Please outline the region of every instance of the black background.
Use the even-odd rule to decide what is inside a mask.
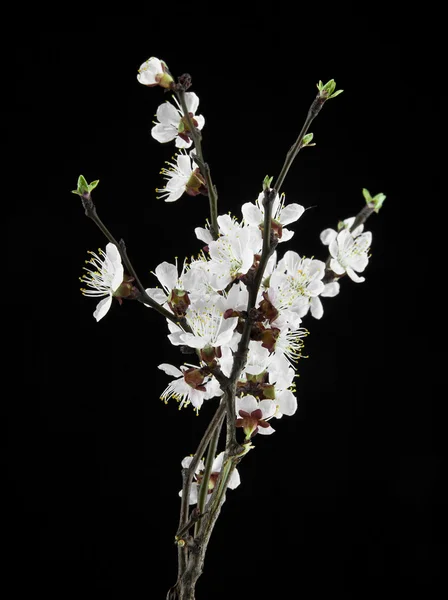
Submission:
[[[184,196],[172,205],[156,199],[154,189],[163,183],[158,171],[174,152],[174,144],[160,145],[149,135],[155,110],[169,95],[136,82],[137,67],[153,54],[165,60],[174,74],[191,73],[204,117],[203,149],[219,192],[219,212],[239,215],[240,204],[255,200],[265,175],[276,175],[303,122],[319,81],[334,78],[344,94],[327,104],[312,127],[317,147],[301,152],[283,187],[287,200],[311,207],[294,226],[295,236],[284,248],[326,260],[319,232],[358,212],[363,205],[362,188],[388,195],[383,208],[366,226],[373,232],[372,256],[363,285],[343,280],[339,297],[325,300],[322,321],[307,318],[306,358],[299,363],[298,412],[277,422],[274,436],[255,439],[256,448],[240,465],[242,485],[229,493],[214,534],[198,589],[198,598],[272,598],[282,589],[292,597],[325,598],[329,592],[347,597],[394,596],[422,584],[428,592],[439,581],[447,560],[443,390],[441,383],[446,350],[437,341],[443,320],[442,255],[444,197],[439,192],[438,148],[441,98],[432,35],[423,36],[437,19],[389,30],[371,23],[371,14],[346,10],[335,16],[335,29],[323,32],[315,11],[301,20],[287,11],[272,14],[223,12],[212,16],[193,8],[179,13],[170,5],[132,14],[107,11],[97,19],[74,14],[49,26],[44,17],[28,15],[29,30],[8,45],[2,115],[5,269],[2,309],[4,317],[3,463],[2,580],[18,595],[37,591],[56,599],[74,594],[161,599],[176,579],[176,552],[173,542],[179,511],[180,461],[194,450],[215,408],[211,400],[198,415],[158,399],[170,379],[156,368],[161,361],[179,365],[182,356],[167,342],[163,320],[137,303],[116,304],[99,324],[92,318],[95,302],[79,294],[79,278],[87,250],[105,246],[106,239],[84,215],[79,199],[71,193],[79,174],[101,181],[94,197],[100,215],[117,238],[124,238],[137,273],[149,288],[157,281],[150,273],[161,261],[193,255],[201,248],[193,232],[207,217],[207,199]]]

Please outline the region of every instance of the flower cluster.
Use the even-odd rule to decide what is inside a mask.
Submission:
[[[333,297],[339,293],[339,279],[346,274],[355,282],[365,281],[361,275],[368,263],[372,234],[363,230],[362,219],[353,217],[341,222],[337,230],[325,229],[319,238],[329,251],[326,261],[300,255],[292,249],[278,257],[278,244],[291,240],[295,233],[287,227],[299,220],[305,209],[300,203],[286,203],[286,197],[270,187],[272,178],[266,178],[255,201],[242,204],[240,217],[228,214],[215,217],[213,225],[194,229],[202,248],[197,256],[185,260],[180,268],[178,263],[162,262],[153,271],[159,285],[139,291],[146,306],[158,307],[167,318],[168,340],[185,353],[194,354],[196,364],[186,363],[178,367],[163,362],[158,367],[172,378],[161,396],[165,402],[174,397],[180,408],[190,405],[198,412],[205,401],[222,397],[226,390],[225,383],[233,377],[235,424],[246,444],[257,434],[268,435],[274,433],[275,420],[295,414],[297,408],[295,382],[297,363],[301,356],[307,331],[302,322],[309,314],[318,320],[324,315],[322,297]],[[165,187],[156,190],[166,202],[178,201],[184,194],[191,196],[214,194],[208,169],[203,161],[199,133],[205,123],[204,116],[196,114],[200,100],[195,93],[185,92],[185,84],[175,83],[165,63],[153,56],[139,68],[138,82],[150,87],[159,86],[180,94],[173,104],[167,101],[158,108],[152,136],[161,143],[174,142],[179,151],[161,172],[166,180]],[[93,254],[83,280],[90,289],[83,289],[84,295],[105,296],[93,314],[98,321],[108,312],[114,297],[119,300],[136,295],[131,278],[125,275],[118,248],[110,243],[99,255]],[[190,492],[189,503],[196,503],[198,490],[205,467],[200,460]],[[337,95],[333,81],[318,85],[321,102]],[[214,460],[208,485],[211,492],[222,466],[222,452]],[[364,191],[369,210],[378,210],[384,200],[384,195],[371,196]],[[244,362],[235,374],[236,357],[244,345]],[[240,482],[236,469],[228,487],[236,487]],[[182,464],[186,469],[193,459],[185,458]],[[91,190],[86,182],[80,193]],[[304,143],[312,140],[309,133]],[[266,261],[266,246],[270,249]]]

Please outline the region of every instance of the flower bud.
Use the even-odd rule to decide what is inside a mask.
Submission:
[[[187,292],[185,290],[177,289],[173,289],[170,293],[168,300],[168,304],[175,315],[179,318],[184,318],[186,314],[187,309],[191,302]]]
[[[200,172],[199,168],[196,168],[192,173],[185,187],[185,192],[191,196],[195,196],[199,194],[206,194],[207,192],[206,183]]]
[[[152,57],[141,65],[138,71],[139,73],[137,76],[138,81],[144,85],[151,87],[159,86],[169,90],[174,82],[174,81],[168,70],[167,66],[165,62],[155,57]]]

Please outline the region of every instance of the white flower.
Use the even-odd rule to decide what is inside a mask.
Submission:
[[[156,115],[159,122],[155,124],[151,131],[152,136],[159,142],[164,143],[174,140],[177,148],[189,148],[193,142],[188,135],[189,131],[188,123],[175,96],[174,98],[178,108],[168,101],[158,107]],[[203,127],[206,119],[201,115],[195,115],[199,102],[198,96],[193,92],[188,92],[184,94],[188,111],[195,127],[200,131]]]
[[[169,384],[161,396],[161,399],[166,402],[171,398],[173,398],[180,403],[179,409],[191,403],[197,412],[202,405],[203,401],[223,394],[216,379],[207,377],[201,374],[200,368],[193,365],[182,365],[180,371],[177,367],[164,363],[157,367],[169,375],[176,377]]]
[[[159,264],[156,268],[154,273],[161,284],[162,288],[149,288],[145,290],[148,295],[157,302],[162,305],[172,300],[172,290],[182,290],[188,293],[190,299],[197,297],[203,297],[207,290],[207,277],[205,272],[198,269],[191,269],[185,259],[180,275],[178,271],[177,258],[176,263],[172,264],[165,261]]]
[[[338,233],[331,229],[324,230],[321,234],[321,240],[324,244],[329,245],[329,251],[332,257],[330,263],[330,267],[336,275],[342,275],[345,273],[355,282],[359,283],[365,281],[365,277],[361,277],[356,273],[364,271],[368,263],[368,253],[372,240],[372,236],[371,232],[359,233],[355,238],[348,228],[344,228]]]
[[[283,194],[280,196],[277,194],[272,207],[272,218],[278,226],[273,228],[277,233],[279,242],[283,242],[292,238],[295,233],[283,227],[298,220],[305,210],[304,207],[296,203],[285,206],[285,195]],[[264,223],[264,205],[263,207],[264,192],[260,192],[255,204],[249,203],[245,203],[242,207],[242,212],[245,222],[250,225],[258,227]]]
[[[253,395],[247,395],[235,398],[235,408],[237,416],[236,427],[242,427],[246,436],[247,441],[257,433],[265,435],[271,435],[275,430],[269,424],[267,420],[274,416],[277,408],[275,402],[271,400],[264,400],[258,401]]]
[[[181,333],[168,336],[172,343],[176,343],[180,339],[180,343],[196,349],[202,349],[210,347],[218,347],[227,345],[230,341],[238,321],[238,317],[233,317],[224,319],[225,305],[225,301],[218,296],[208,299],[200,299],[190,305],[186,313],[186,320],[192,331],[191,333]]]
[[[278,336],[275,341],[275,356],[282,356],[282,355],[288,359],[290,363],[297,362],[302,355],[302,349],[304,345],[302,338],[306,337],[309,332],[304,328],[290,329],[287,327],[280,329]],[[295,368],[293,364],[293,368]]]
[[[211,285],[217,290],[224,290],[228,284],[238,277],[247,273],[254,263],[255,254],[260,251],[262,243],[261,232],[253,227],[243,227],[233,225],[232,230],[227,234],[220,237],[215,241],[210,242],[208,248],[209,248],[210,260],[208,264]],[[220,227],[224,221],[221,220]],[[230,225],[227,221],[225,225]]]
[[[270,287],[276,291],[276,308],[287,308],[295,312],[301,317],[305,316],[310,308],[312,315],[316,318],[321,318],[323,311],[322,305],[318,297],[324,290],[325,286],[322,280],[325,273],[325,263],[319,260],[306,258],[301,258],[295,251],[287,251],[273,272],[270,279]]]
[[[140,83],[146,86],[151,87],[159,85],[160,86],[169,89],[173,80],[167,71],[167,66],[165,62],[155,57],[151,57],[140,66],[137,78]]]
[[[198,495],[200,486],[205,468],[204,462],[200,460],[195,470],[195,477],[196,481],[193,481],[190,488],[189,504],[196,504],[198,501]],[[212,465],[210,478],[208,484],[208,494],[206,500],[207,503],[210,498],[216,483],[223,464],[224,453],[222,451],[214,460]],[[240,485],[240,475],[235,467],[230,477],[228,484],[228,489],[234,489]],[[181,464],[183,468],[188,468],[194,458],[190,456],[183,459]],[[178,494],[182,497],[182,489]]]
[[[92,257],[87,263],[93,266],[83,268],[88,272],[79,279],[92,289],[81,288],[82,293],[87,296],[94,296],[96,297],[107,296],[99,302],[94,313],[94,317],[98,321],[104,317],[110,308],[114,294],[123,282],[124,272],[119,251],[114,244],[108,243],[106,247],[106,253],[99,249],[99,256],[93,252],[89,251]]]
[[[172,202],[180,198],[184,192],[190,195],[197,195],[204,186],[204,182],[197,166],[194,160],[195,151],[193,150],[188,154],[184,151],[180,151],[177,155],[175,163],[166,161],[170,168],[162,168],[161,172],[167,181],[165,187],[160,189],[158,187],[155,192],[162,193],[157,199],[163,199],[167,202]]]

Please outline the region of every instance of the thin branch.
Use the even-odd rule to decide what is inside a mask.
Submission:
[[[289,170],[291,166],[302,146],[303,140],[312,122],[318,114],[326,100],[319,91],[310,107],[304,124],[295,143],[293,145],[288,152],[282,169],[274,185],[275,190],[279,193]]]
[[[134,278],[136,286],[140,293],[138,300],[149,305],[166,318],[187,332],[191,331],[185,319],[178,318],[155,301],[148,295],[135,270],[127,255],[125,244],[123,240],[118,242],[99,217],[96,207],[90,197],[80,196],[85,210],[85,215],[92,219],[108,240],[116,246],[119,252],[128,274]]]
[[[193,140],[198,160],[196,161],[207,185],[207,191],[209,199],[210,213],[210,230],[212,237],[216,240],[219,234],[219,228],[217,220],[218,215],[217,202],[218,197],[217,190],[212,181],[209,165],[204,160],[201,142],[202,136],[200,132],[195,126],[188,110],[185,99],[185,91],[181,90],[175,90],[176,95],[180,103],[185,118],[186,118],[191,136]]]
[[[205,452],[210,441],[216,429],[220,428],[226,409],[226,403],[222,400],[219,406],[208,426],[200,443],[188,468],[183,470],[183,481],[181,507],[178,531],[175,536],[179,536],[179,532],[182,531],[188,520],[189,499],[192,481],[198,464],[201,458]]]
[[[194,534],[196,536],[198,532],[199,520],[203,514],[205,507],[206,501],[209,491],[209,482],[212,471],[213,462],[214,462],[216,454],[219,437],[221,432],[222,420],[219,425],[215,430],[210,441],[207,452],[207,457],[204,471],[199,490],[197,508],[200,516],[196,522]]]

